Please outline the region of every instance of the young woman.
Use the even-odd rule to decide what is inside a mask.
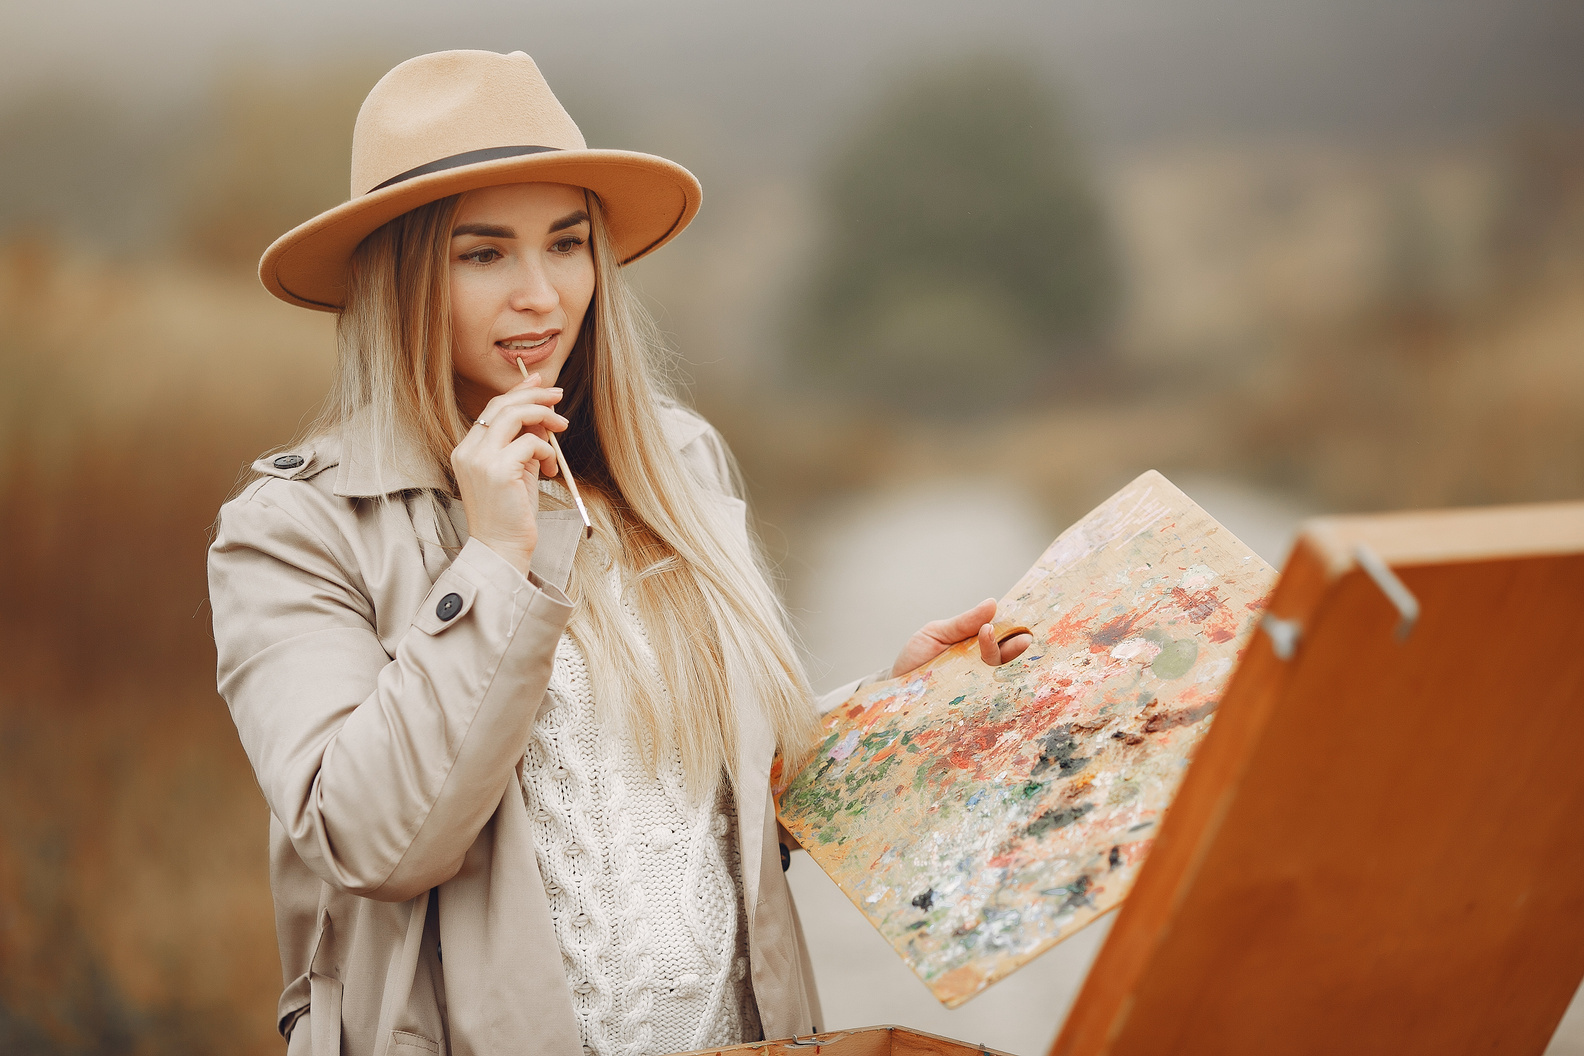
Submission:
[[[699,185],[680,165],[643,154],[589,149],[527,55],[451,51],[406,61],[383,78],[364,103],[353,138],[352,199],[282,236],[260,262],[264,285],[287,302],[338,313],[339,371],[327,412],[305,442],[254,463],[259,478],[222,509],[209,563],[221,687],[271,810],[271,877],[285,980],[277,1021],[292,1053],[662,1053],[812,1032],[822,1024],[784,867],[767,779],[773,754],[805,750],[817,719],[781,610],[758,565],[725,447],[711,426],[664,394],[653,373],[654,342],[619,268],[676,236],[698,209]],[[901,674],[977,632],[986,662],[1010,660],[1025,643],[995,643],[992,601],[918,632],[891,669]],[[550,436],[556,433],[593,525],[589,534],[564,485]]]

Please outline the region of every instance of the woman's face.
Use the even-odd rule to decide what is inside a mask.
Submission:
[[[542,387],[554,386],[578,336],[596,284],[584,190],[562,184],[526,183],[490,187],[466,193],[460,205],[450,241],[449,272],[455,384],[460,409],[475,418],[489,400],[520,382],[519,358],[529,371],[540,373]]]

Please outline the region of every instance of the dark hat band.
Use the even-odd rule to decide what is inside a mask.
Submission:
[[[482,148],[453,155],[409,169],[379,184],[366,193],[371,193],[419,176],[472,164],[506,158],[562,150],[556,147],[533,145]]]

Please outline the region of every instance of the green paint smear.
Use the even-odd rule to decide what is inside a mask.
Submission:
[[[875,766],[856,770],[850,770],[841,780],[846,797],[857,800],[865,787],[883,780],[896,760],[892,757]],[[856,803],[854,805],[861,809],[862,804]]]
[[[783,795],[784,804],[796,815],[831,822],[841,807],[842,796],[840,787],[799,779]]]
[[[889,745],[895,738],[891,728],[879,731],[873,732],[861,739],[860,744],[865,754],[873,753]]]
[[[1151,666],[1151,672],[1157,677],[1163,679],[1175,679],[1187,673],[1192,667],[1197,658],[1198,644],[1190,639],[1172,640],[1163,645],[1161,652],[1154,660]]]

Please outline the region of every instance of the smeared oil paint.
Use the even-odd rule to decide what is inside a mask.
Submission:
[[[1089,762],[1089,758],[1076,756],[1077,744],[1072,734],[1072,724],[1064,724],[1042,738],[1040,754],[1030,773],[1030,777],[1039,777],[1054,766],[1062,776],[1081,769]]]
[[[1029,823],[1025,831],[1026,835],[1033,838],[1039,837],[1050,831],[1063,828],[1077,821],[1094,808],[1092,802],[1054,809],[1041,815]]]
[[[803,770],[786,778],[776,769],[780,818],[944,1004],[954,1007],[1113,907],[1125,896],[1149,850],[1153,826],[1169,803],[1260,615],[1275,573],[1160,475],[1148,472],[1062,534],[1000,604],[999,621],[1029,627],[1035,642],[1020,660],[991,669],[978,660],[976,642],[962,643],[905,678],[870,686],[827,716],[826,735]]]
[[[1193,666],[1198,654],[1198,644],[1191,639],[1179,639],[1165,642],[1151,664],[1150,671],[1155,677],[1165,680],[1175,679],[1184,676]]]

